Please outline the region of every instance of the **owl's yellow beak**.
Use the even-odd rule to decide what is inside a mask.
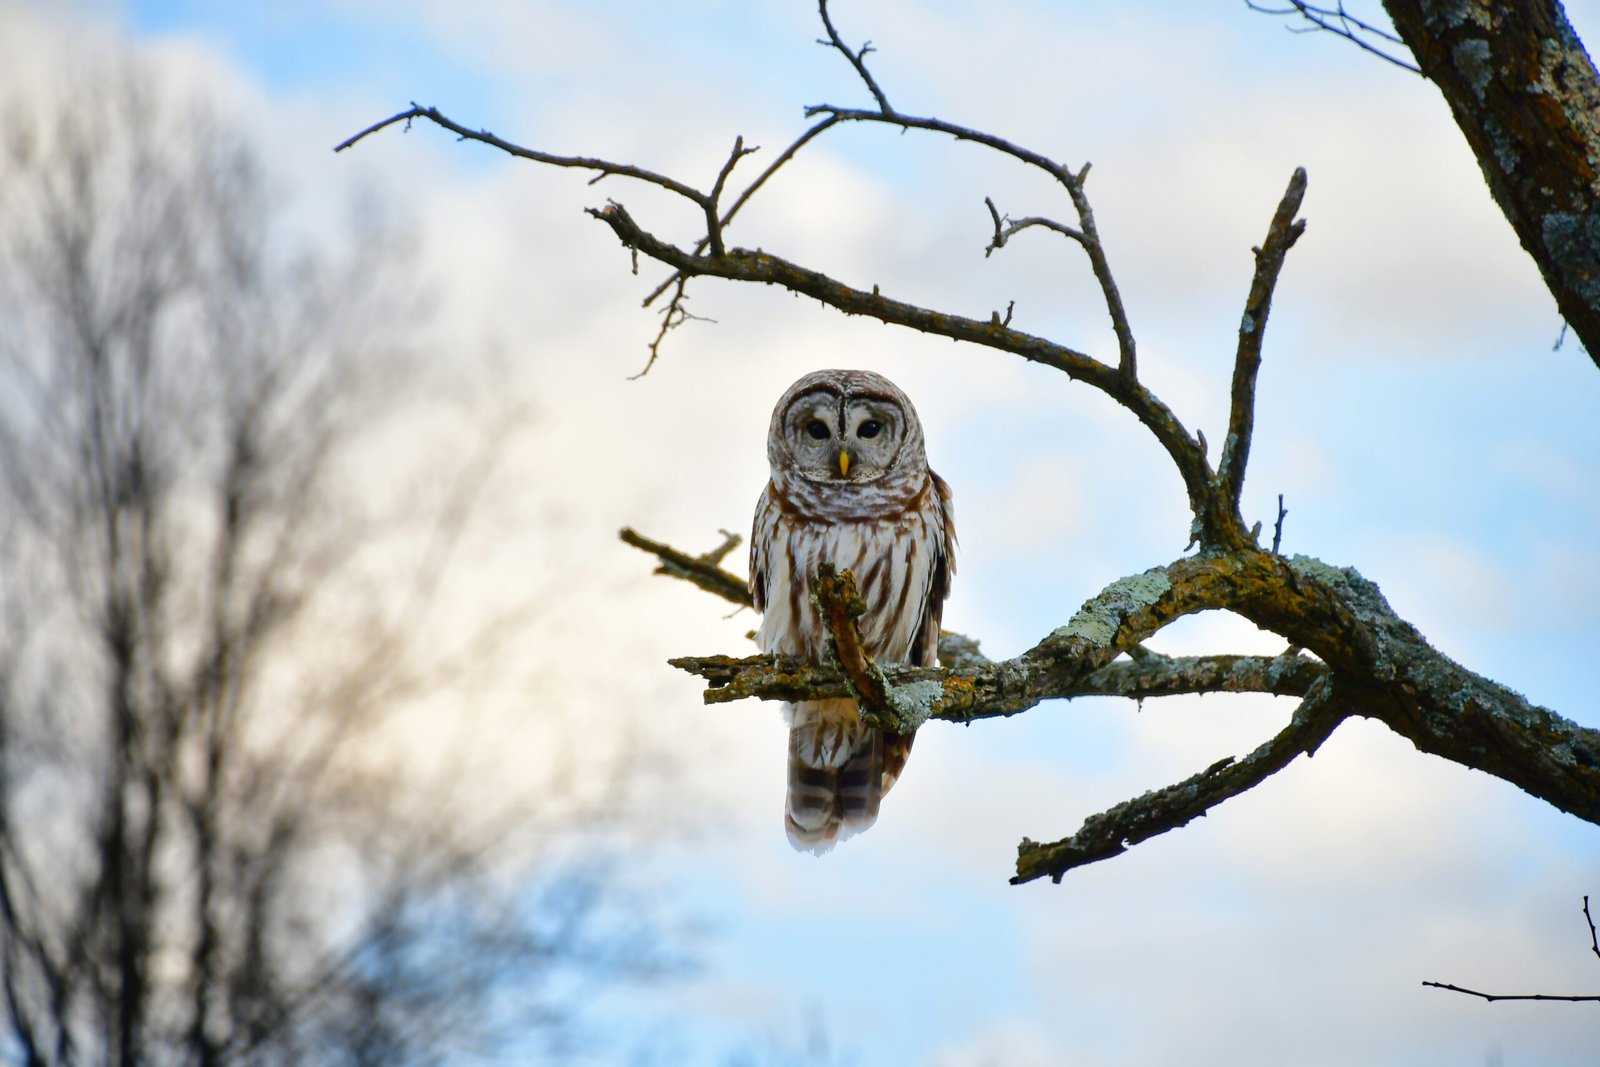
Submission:
[[[838,457],[839,467],[841,477],[847,477],[850,463],[850,457],[847,451],[841,450]]]

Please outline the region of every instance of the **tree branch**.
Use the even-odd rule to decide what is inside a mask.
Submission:
[[[1600,995],[1501,994],[1491,994],[1458,986],[1453,984],[1430,981],[1423,981],[1422,986],[1457,992],[1479,998],[1489,1002],[1502,1001],[1544,1001],[1567,1002],[1600,1002]]]
[[[1136,345],[1118,287],[1115,282],[1084,186],[1090,167],[1088,163],[1076,172],[1062,164],[994,135],[934,118],[913,116],[897,112],[841,108],[825,104],[808,107],[807,116],[826,115],[837,121],[880,123],[944,134],[958,140],[976,143],[1044,171],[1064,187],[1080,220],[1079,236],[1074,237],[1089,256],[1092,272],[1101,289],[1119,349],[1118,372],[1130,388],[1137,380]]]
[[[1087,819],[1080,830],[1069,838],[1046,845],[1026,839],[1019,845],[1013,884],[1022,884],[1048,875],[1057,884],[1068,870],[1121,854],[1130,846],[1186,824],[1228,799],[1252,788],[1303,753],[1311,756],[1350,711],[1337,709],[1332,698],[1334,687],[1326,677],[1318,679],[1286,728],[1240,761],[1229,757],[1172,786],[1146,793]]]
[[[1600,1002],[1600,995],[1500,994],[1490,994],[1447,983],[1424,981],[1423,986],[1457,992],[1483,999],[1490,1002],[1499,1001],[1549,1001],[1572,1002]],[[1600,958],[1600,940],[1597,936],[1595,923],[1590,911],[1589,896],[1584,895],[1582,910],[1591,939],[1591,950]]]
[[[703,209],[715,202],[709,195],[670,177],[630,164],[617,163],[594,157],[563,156],[527,148],[507,141],[485,130],[472,130],[450,119],[434,107],[423,107],[413,102],[410,108],[372,125],[337,145],[333,151],[341,153],[366,137],[397,123],[404,123],[407,130],[414,119],[424,118],[456,134],[460,139],[480,142],[515,157],[553,166],[598,171],[596,181],[609,176],[627,177],[646,182],[682,196]]]
[[[1296,168],[1271,222],[1264,243],[1255,250],[1256,266],[1240,327],[1232,385],[1229,427],[1218,469],[1218,479],[1232,511],[1238,511],[1253,429],[1256,381],[1261,361],[1262,342],[1273,293],[1287,253],[1304,231],[1306,222],[1295,218],[1305,193],[1307,178],[1304,168]]]
[[[842,40],[834,26],[827,10],[827,0],[819,0],[819,13],[829,39],[817,42],[838,50],[847,59],[866,85],[884,114],[892,114],[893,110],[883,92],[865,65],[865,56],[873,51],[870,41],[864,43],[860,49],[853,52]]]
[[[765,252],[731,248],[721,257],[699,256],[660,239],[640,227],[620,204],[613,202],[588,213],[608,225],[625,246],[657,260],[683,274],[778,285],[844,311],[1003,351],[1055,368],[1103,392],[1134,414],[1166,449],[1184,481],[1202,540],[1208,547],[1229,548],[1247,545],[1248,536],[1216,487],[1203,451],[1169,407],[1136,381],[1129,381],[1119,370],[1077,350],[1010,327],[995,319],[979,320],[942,313],[886,297],[877,289],[867,292]]]
[[[1402,69],[1415,73],[1421,73],[1418,67],[1386,50],[1382,45],[1373,43],[1369,38],[1388,44],[1404,44],[1398,36],[1348,13],[1341,2],[1332,8],[1315,5],[1297,0],[1287,0],[1289,6],[1281,8],[1270,8],[1251,0],[1246,0],[1246,6],[1253,11],[1274,16],[1300,15],[1309,25],[1300,31],[1290,27],[1291,32],[1324,31],[1343,38],[1360,48]]]
[[[1438,87],[1480,165],[1493,198],[1536,264],[1564,319],[1600,366],[1600,200],[1595,194],[1596,160],[1600,160],[1600,76],[1558,0],[1525,0],[1512,4],[1481,0],[1384,0],[1384,6],[1424,75]]]
[[[753,599],[746,580],[721,567],[719,562],[743,540],[737,535],[724,531],[724,542],[710,552],[695,557],[667,545],[642,536],[629,527],[619,530],[619,538],[625,543],[656,556],[661,562],[655,573],[679,578],[741,607],[752,607]]]

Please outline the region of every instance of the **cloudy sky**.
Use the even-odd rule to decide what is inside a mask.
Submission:
[[[638,306],[661,272],[640,267],[582,210],[614,197],[657,233],[692,241],[694,212],[623,181],[537,168],[427,128],[391,129],[336,157],[334,143],[415,101],[532,147],[628,160],[708,185],[737,134],[771,154],[804,128],[803,104],[869,102],[803,2],[578,0],[0,3],[0,85],[9,91],[134,48],[249,123],[306,225],[332,218],[353,186],[377,191],[419,241],[440,301],[441,368],[483,374],[473,353],[494,352],[498,389],[531,404],[535,422],[497,484],[507,540],[461,581],[491,589],[559,590],[531,658],[545,670],[542,700],[580,711],[595,745],[637,729],[674,753],[685,832],[660,845],[657,884],[710,929],[694,976],[594,1005],[618,1036],[600,1058],[613,1062],[717,1062],[740,1048],[792,1045],[812,1026],[858,1064],[1594,1064],[1600,1028],[1584,1006],[1486,1003],[1421,987],[1425,978],[1508,992],[1600,992],[1579,902],[1600,892],[1600,833],[1494,780],[1424,755],[1374,723],[1347,722],[1320,752],[1194,825],[1052,885],[1006,886],[1018,838],[1057,839],[1098,809],[1248,750],[1278,730],[1291,705],[1253,697],[1049,704],[1010,722],[929,727],[874,830],[821,860],[791,852],[781,829],[785,732],[772,706],[701,706],[698,685],[663,665],[668,655],[747,651],[752,617],[663,578],[614,539],[623,524],[697,551],[747,526],[764,474],[770,405],[792,379],[819,366],[865,366],[891,375],[919,405],[934,467],[954,486],[962,555],[946,622],[1000,657],[1023,651],[1109,581],[1180,556],[1189,526],[1181,483],[1149,436],[1103,397],[1020,360],[843,317],[803,299],[705,282],[691,290],[696,315],[637,382],[656,319]],[[873,40],[875,74],[897,108],[986,128],[1069,163],[1094,162],[1089,190],[1140,346],[1142,376],[1192,426],[1222,440],[1231,354],[1256,244],[1294,166],[1308,168],[1307,234],[1290,256],[1269,326],[1245,513],[1270,523],[1285,494],[1285,549],[1360,569],[1446,654],[1578,721],[1600,727],[1593,666],[1600,647],[1600,371],[1561,330],[1555,309],[1431,86],[1325,35],[1299,35],[1236,2],[839,1],[833,14],[850,41]],[[1069,215],[1056,190],[967,146],[863,127],[816,144],[740,218],[729,237],[909,300],[980,318],[1014,300],[1019,327],[1107,357],[1114,344],[1091,277],[1074,246],[1033,231],[987,260],[987,195],[1009,214]],[[1226,617],[1176,625],[1153,644],[1168,652],[1278,651],[1282,643]],[[1600,2],[1567,5],[1581,35],[1600,34]]]

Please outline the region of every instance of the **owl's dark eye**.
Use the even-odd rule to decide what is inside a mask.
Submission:
[[[826,423],[820,420],[814,420],[805,428],[808,434],[812,439],[821,440],[827,439],[830,435],[830,430]]]
[[[876,437],[882,428],[880,423],[874,420],[868,420],[859,426],[857,432],[858,437],[865,439],[870,439]]]

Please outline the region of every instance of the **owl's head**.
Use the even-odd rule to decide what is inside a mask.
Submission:
[[[847,487],[877,483],[892,475],[927,471],[921,424],[910,401],[898,387],[881,375],[863,370],[822,370],[806,375],[789,387],[775,408],[768,441],[769,458],[774,476],[797,476],[809,482]]]

